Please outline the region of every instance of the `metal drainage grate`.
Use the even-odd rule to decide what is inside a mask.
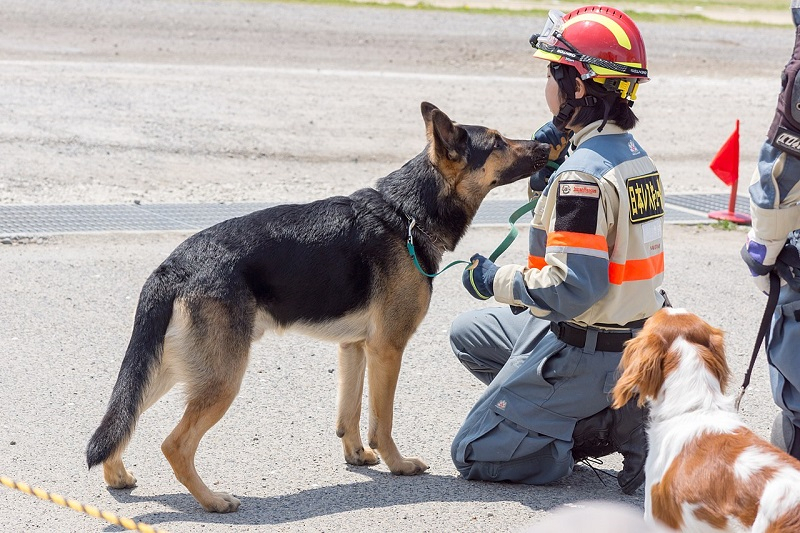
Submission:
[[[182,230],[195,231],[229,218],[237,217],[275,204],[259,203],[243,203],[241,204],[163,204],[143,205],[131,204],[97,205],[10,205],[0,206],[0,236],[24,236],[98,232],[110,232],[129,231],[133,232]]]
[[[98,205],[0,205],[0,236],[18,237],[97,232],[116,232],[125,231],[136,232],[180,230],[185,231],[196,231],[227,219],[239,216],[274,205],[274,203],[238,203],[234,204],[152,204],[148,205],[130,204]],[[728,210],[728,196],[723,194],[682,194],[665,197],[666,223],[707,223],[714,221],[706,216],[709,211]],[[484,202],[476,215],[473,226],[507,225],[509,216],[522,204],[521,200],[491,200]],[[749,213],[749,200],[745,197],[737,197],[736,212]],[[530,223],[530,214],[520,218],[519,223]]]
[[[705,214],[714,211],[727,211],[729,206],[730,198],[730,194],[676,194],[665,197],[665,203],[695,211]],[[749,214],[750,210],[750,204],[749,197],[745,196],[736,196],[734,209],[736,213]]]
[[[727,203],[717,205],[712,201],[714,207],[705,212],[691,207],[672,202],[672,197],[666,197],[665,202],[665,223],[686,224],[711,223],[715,221],[706,216],[708,211],[727,209]],[[483,202],[473,221],[473,226],[507,224],[509,216],[522,204],[517,200],[497,200]],[[528,214],[519,219],[518,223],[529,223],[532,215]],[[678,205],[680,209],[671,208]]]

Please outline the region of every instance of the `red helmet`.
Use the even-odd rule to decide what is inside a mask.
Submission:
[[[565,15],[557,10],[551,10],[542,32],[531,37],[531,45],[536,49],[534,57],[575,67],[583,79],[592,79],[612,90],[619,91],[622,98],[633,100],[638,83],[648,81],[645,46],[641,35],[633,20],[620,10],[610,7],[594,5],[578,8]]]

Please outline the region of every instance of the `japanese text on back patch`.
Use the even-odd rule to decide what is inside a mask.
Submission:
[[[626,181],[626,185],[629,199],[630,211],[630,222],[635,224],[640,223],[660,217],[664,216],[663,195],[659,174],[657,173],[652,173],[642,176],[631,178]]]

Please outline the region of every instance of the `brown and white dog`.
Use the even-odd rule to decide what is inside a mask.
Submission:
[[[655,521],[679,531],[707,531],[800,532],[800,462],[759,437],[745,426],[735,410],[733,399],[724,395],[729,373],[724,351],[723,332],[683,309],[664,308],[651,317],[638,336],[627,343],[620,364],[622,374],[613,390],[613,408],[624,406],[638,391],[640,404],[649,403],[650,419],[648,430],[649,452],[646,463],[645,520]]]

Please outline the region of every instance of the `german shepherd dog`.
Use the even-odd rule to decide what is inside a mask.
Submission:
[[[428,142],[426,149],[399,169],[378,180],[375,187],[301,205],[279,205],[219,223],[188,238],[148,277],[140,294],[130,341],[103,420],[88,443],[86,454],[89,467],[103,463],[105,483],[116,489],[132,487],[137,483],[121,459],[140,415],[178,382],[185,384],[186,408],[182,418],[161,447],[175,474],[207,512],[235,512],[241,502],[230,494],[211,491],[197,474],[193,460],[201,438],[225,414],[238,392],[247,365],[251,344],[269,330],[280,332],[291,329],[339,344],[336,435],[341,438],[346,462],[353,465],[375,465],[381,457],[393,474],[415,475],[429,468],[420,458],[401,456],[392,438],[393,402],[404,348],[428,310],[433,280],[417,270],[406,246],[413,225],[416,255],[421,266],[428,273],[436,272],[445,251],[453,251],[489,190],[529,176],[547,163],[550,146],[531,140],[511,140],[486,127],[456,124],[435,106],[424,101],[421,106]],[[359,428],[365,368],[369,379],[369,447],[363,446]]]

